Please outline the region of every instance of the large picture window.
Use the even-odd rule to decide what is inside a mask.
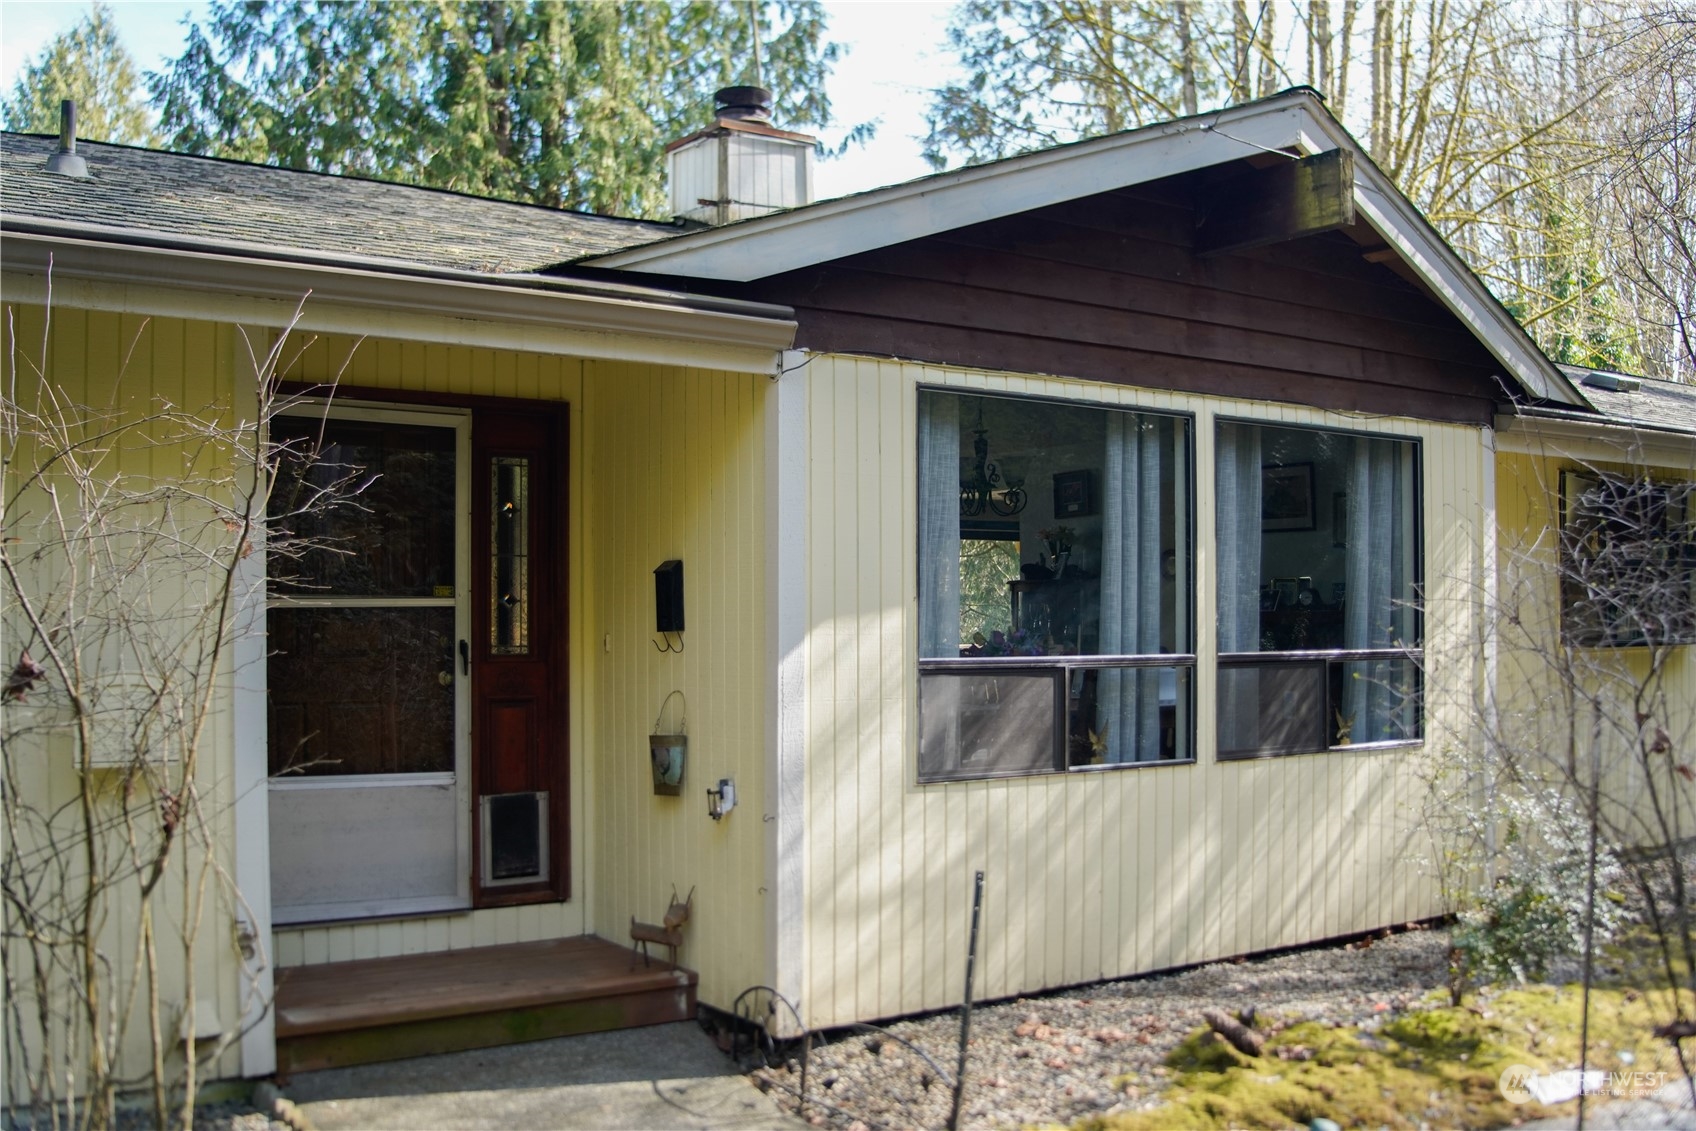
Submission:
[[[1339,432],[1225,421],[1216,428],[1219,660],[1217,709],[1219,756],[1224,759],[1324,751],[1337,747],[1416,740],[1423,733],[1420,683],[1419,448],[1415,441]]]
[[[921,390],[918,407],[919,511],[920,781],[938,781],[1177,761],[1192,759],[1192,583],[1191,424],[1186,418],[1048,401]]]
[[[1562,474],[1561,596],[1563,630],[1569,642],[1580,647],[1661,646],[1696,642],[1696,528],[1691,511],[1693,484],[1587,471],[1567,471]]]

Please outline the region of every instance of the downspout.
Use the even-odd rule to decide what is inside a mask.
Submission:
[[[1496,810],[1496,737],[1499,733],[1499,715],[1497,698],[1499,653],[1499,518],[1496,493],[1497,463],[1495,432],[1489,425],[1482,429],[1483,464],[1482,469],[1482,610],[1483,716],[1485,731],[1485,767],[1487,776],[1484,788],[1486,850],[1488,865],[1486,880],[1493,884],[1497,845],[1495,823],[1492,816]]]

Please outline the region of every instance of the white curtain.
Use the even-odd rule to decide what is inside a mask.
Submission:
[[[1387,648],[1408,644],[1407,557],[1410,546],[1400,502],[1405,496],[1409,457],[1406,443],[1361,437],[1354,439],[1350,470],[1344,645],[1350,649]],[[1351,724],[1351,741],[1359,743],[1404,737],[1395,718],[1403,692],[1395,686],[1395,676],[1404,665],[1390,660],[1347,663],[1342,714]]]
[[[1102,492],[1103,537],[1099,650],[1106,654],[1153,654],[1160,650],[1161,571],[1161,435],[1155,423],[1130,413],[1108,414]],[[1103,669],[1098,678],[1097,721],[1106,743],[1105,761],[1117,763],[1159,758],[1159,669]]]
[[[1217,459],[1218,605],[1219,652],[1259,652],[1262,521],[1261,433],[1257,426],[1225,422],[1219,426]],[[1219,749],[1240,752],[1259,748],[1259,674],[1251,669],[1222,669],[1219,684]]]
[[[959,578],[961,542],[960,511],[961,451],[959,421],[959,396],[921,391],[918,403],[919,549],[918,573],[920,656],[924,658],[958,657],[961,643]]]

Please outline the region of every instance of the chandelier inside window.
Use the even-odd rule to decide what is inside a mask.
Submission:
[[[1027,496],[1023,488],[1024,477],[1014,475],[997,462],[988,459],[989,445],[980,401],[973,443],[974,457],[971,466],[963,472],[960,490],[960,512],[963,517],[978,517],[987,510],[998,516],[1007,517],[1019,514],[1026,506]]]

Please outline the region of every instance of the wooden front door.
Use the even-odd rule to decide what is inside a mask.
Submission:
[[[463,659],[471,675],[473,751],[474,902],[483,906],[566,898],[568,890],[565,562],[565,414],[562,407],[535,405],[520,412],[478,409],[472,421],[472,637]]]

